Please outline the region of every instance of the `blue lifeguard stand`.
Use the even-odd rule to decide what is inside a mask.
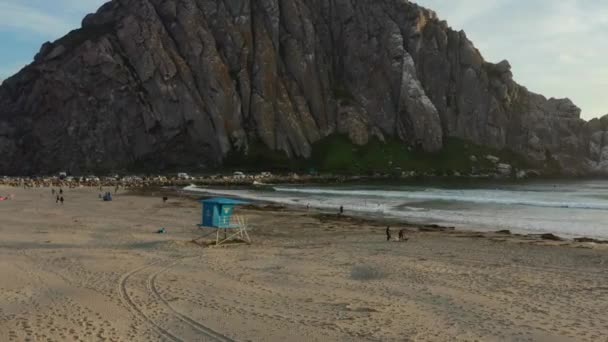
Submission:
[[[248,202],[226,198],[213,198],[199,201],[202,205],[202,223],[198,225],[201,228],[216,230],[216,246],[233,239],[238,238],[246,242],[250,243],[250,239],[247,230],[247,225],[242,217],[234,215],[235,207],[248,204]],[[220,239],[219,232],[223,229],[225,233],[229,229],[232,231],[229,237],[226,233],[223,240]]]

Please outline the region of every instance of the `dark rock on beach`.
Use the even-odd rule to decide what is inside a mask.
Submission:
[[[545,234],[541,234],[539,237],[543,240],[558,241],[564,241],[564,239],[557,236],[553,234],[549,233]]]
[[[574,240],[575,242],[584,243],[591,243],[604,244],[608,244],[608,241],[606,240],[601,240],[590,238],[583,237],[581,238],[575,238]]]
[[[419,227],[418,228],[419,231],[424,232],[435,232],[454,231],[456,227],[447,227],[434,224],[429,224],[431,225],[426,225]]]

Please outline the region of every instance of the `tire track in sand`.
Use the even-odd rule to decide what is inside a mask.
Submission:
[[[148,280],[148,285],[149,289],[159,301],[163,303],[165,307],[169,309],[178,319],[187,324],[214,341],[223,342],[235,342],[232,339],[209,328],[176,310],[168,301],[164,299],[158,290],[156,283],[157,277],[161,274],[167,272],[172,267],[185,259],[181,259],[155,273],[151,274]]]
[[[159,264],[161,262],[153,262],[153,263],[137,268],[129,272],[124,275],[119,283],[119,291],[123,299],[132,310],[141,318],[147,323],[153,327],[160,335],[172,341],[177,342],[182,342],[182,340],[169,331],[165,329],[158,324],[147,315],[145,313],[135,302],[131,297],[128,292],[127,287],[127,283],[130,278],[134,275],[148,268],[153,267]]]
[[[119,291],[124,301],[131,309],[135,313],[148,324],[153,327],[156,332],[167,340],[175,342],[190,341],[194,335],[198,341],[234,342],[234,340],[209,328],[203,324],[183,314],[177,310],[166,300],[161,295],[156,284],[157,277],[161,274],[166,272],[176,265],[185,260],[193,257],[185,257],[166,265],[161,265],[161,261],[154,262],[135,269],[125,274],[119,283]],[[129,280],[133,277],[148,270],[159,267],[158,270],[149,274],[146,279],[145,285],[143,284],[142,288],[152,301],[153,305],[161,305],[154,310],[158,314],[161,310],[164,322],[171,322],[174,329],[170,329],[162,326],[149,315],[133,298],[129,293],[128,288]]]

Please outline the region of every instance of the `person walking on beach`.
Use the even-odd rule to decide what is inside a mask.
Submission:
[[[56,197],[56,203],[59,203],[60,199],[60,197],[58,194]]]
[[[63,196],[61,196],[59,202],[60,200],[61,204],[62,206],[64,204],[64,200]]]
[[[391,235],[390,226],[387,226],[386,230],[387,242],[391,240]]]
[[[342,215],[343,215],[344,211],[344,210],[343,206],[340,206],[339,210],[339,214]]]
[[[60,196],[61,195],[63,194],[63,190],[61,188],[59,191]]]
[[[401,229],[399,232],[399,236],[398,237],[399,241],[406,241],[409,239],[405,237],[405,233],[406,231],[405,229]]]

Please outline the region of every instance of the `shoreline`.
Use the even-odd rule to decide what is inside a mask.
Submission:
[[[342,216],[370,224],[375,224],[379,223],[384,226],[394,224],[431,231],[433,230],[444,232],[457,232],[470,234],[485,235],[493,239],[495,233],[500,232],[501,237],[507,235],[519,239],[525,239],[543,241],[571,242],[576,246],[583,247],[587,244],[591,244],[608,245],[608,239],[575,234],[563,235],[558,233],[520,230],[510,228],[506,229],[492,229],[488,227],[485,229],[462,225],[458,228],[454,225],[447,223],[438,224],[429,219],[427,223],[414,221],[397,217],[383,217],[378,213],[354,212],[351,214],[346,214]],[[311,207],[307,209],[304,205],[287,204],[283,203],[251,198],[215,193],[209,188],[210,192],[206,192],[204,188],[199,188],[199,190],[193,190],[186,188],[173,188],[174,193],[185,193],[189,194],[193,197],[203,198],[212,197],[228,197],[241,199],[251,201],[253,206],[276,208],[280,208],[297,212],[312,213],[329,217],[336,216],[341,217],[333,211],[326,208]]]
[[[482,238],[494,241],[499,241],[515,243],[525,243],[538,245],[567,247],[578,248],[591,248],[598,247],[608,250],[608,240],[596,239],[582,236],[574,238],[568,238],[559,236],[552,233],[514,233],[509,230],[492,230],[485,231],[463,228],[457,228],[453,226],[434,224],[423,224],[406,221],[396,218],[363,218],[364,214],[358,215],[340,215],[331,213],[325,210],[317,209],[306,210],[295,206],[276,206],[274,203],[269,205],[262,202],[251,205],[247,209],[259,210],[265,212],[271,212],[275,210],[290,211],[295,213],[306,214],[325,223],[332,223],[341,224],[346,222],[352,224],[363,226],[373,226],[380,229],[389,226],[396,232],[396,228],[405,229],[410,233],[429,233],[442,234],[450,236],[476,238]]]
[[[354,223],[364,226],[384,227],[389,226],[398,226],[413,232],[439,233],[444,234],[466,237],[509,240],[520,243],[543,244],[549,246],[565,246],[577,248],[590,248],[605,246],[608,251],[608,240],[583,236],[571,237],[566,237],[551,233],[513,232],[509,229],[479,230],[468,228],[458,228],[450,225],[418,223],[394,217],[380,217],[373,215],[366,216],[365,213],[345,214],[341,215],[326,209],[312,207],[307,209],[302,205],[289,205],[263,200],[253,200],[236,196],[225,196],[227,197],[243,199],[251,202],[245,209],[266,212],[282,212],[286,211],[314,217],[321,221],[338,223],[343,222]],[[167,189],[171,193],[198,199],[216,197],[216,194],[184,189]],[[146,195],[146,191],[137,193],[141,195]]]

